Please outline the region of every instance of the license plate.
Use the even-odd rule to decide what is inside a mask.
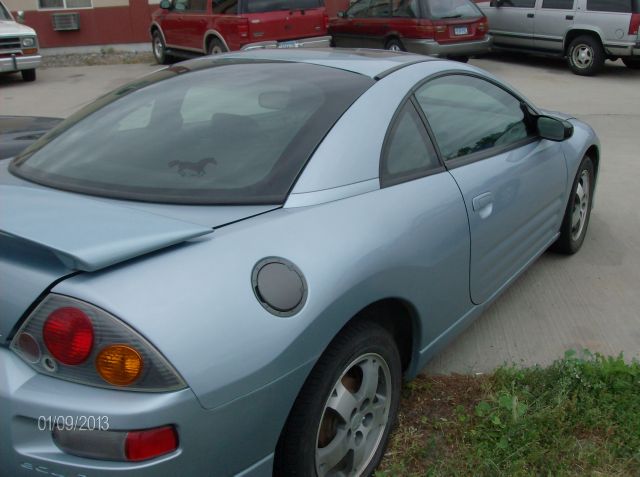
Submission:
[[[299,46],[298,45],[297,41],[293,40],[291,41],[286,41],[278,43],[278,48],[296,48]]]
[[[457,35],[468,35],[469,31],[467,26],[463,26],[461,27],[454,27],[454,34]]]

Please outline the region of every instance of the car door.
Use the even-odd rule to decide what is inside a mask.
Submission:
[[[495,46],[532,48],[534,42],[533,35],[534,31],[535,9],[536,0],[492,0],[488,8],[483,9],[488,18],[490,31],[493,37]]]
[[[192,50],[204,51],[204,36],[207,30],[207,22],[209,13],[206,8],[212,3],[208,0],[188,0],[185,11],[182,16],[182,30],[184,33],[184,46]]]
[[[374,0],[356,0],[344,14],[343,18],[338,18],[332,25],[331,30],[335,46],[342,47],[359,47],[366,41],[365,32],[369,11],[369,7]]]
[[[162,27],[166,44],[170,47],[182,48],[182,47],[186,46],[184,40],[186,33],[184,29],[183,13],[186,8],[186,4],[188,0],[174,0],[172,4],[171,8],[167,11],[162,21]]]
[[[461,190],[468,213],[471,239],[470,292],[474,304],[484,303],[533,259],[550,245],[557,235],[565,207],[564,199],[567,180],[567,166],[560,144],[542,139],[534,131],[532,114],[525,112],[524,102],[511,93],[482,77],[466,74],[452,74],[430,80],[417,90],[415,95],[428,120],[445,163]]]
[[[540,50],[551,51],[557,53],[563,52],[564,46],[564,39],[567,32],[572,26],[575,18],[576,0],[538,0],[538,7],[535,14],[534,39],[534,47]]]

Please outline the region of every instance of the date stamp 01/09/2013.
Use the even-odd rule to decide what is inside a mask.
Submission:
[[[78,431],[105,431],[109,430],[109,417],[100,415],[69,415],[65,416],[62,415],[58,416],[39,416],[37,422],[38,430],[43,431],[69,431],[73,430]]]

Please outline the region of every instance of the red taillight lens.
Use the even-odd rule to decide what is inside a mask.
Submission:
[[[483,18],[479,23],[477,29],[478,27],[478,31],[482,32],[486,32],[488,28],[488,23],[486,18]]]
[[[629,32],[630,35],[637,35],[639,34],[640,26],[640,13],[634,13],[631,18]]]
[[[328,14],[324,13],[323,16],[323,28],[325,32],[328,30],[329,26],[329,18]]]
[[[174,426],[167,426],[165,427],[148,430],[128,432],[125,442],[125,453],[127,460],[134,461],[140,461],[150,459],[176,450],[178,446],[178,438]]]
[[[47,348],[55,359],[66,365],[77,365],[83,363],[90,355],[93,347],[94,335],[93,327],[90,319],[84,312],[77,308],[71,307],[62,307],[52,312],[48,317],[43,326],[43,339]]]
[[[242,19],[239,19],[239,23],[237,25],[237,31],[239,36],[245,38],[247,38],[249,34],[249,23],[248,19],[244,18],[240,18]]]

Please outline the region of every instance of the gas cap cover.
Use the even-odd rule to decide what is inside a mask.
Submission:
[[[307,295],[307,286],[303,274],[292,262],[280,257],[268,257],[258,262],[254,267],[252,274],[252,284],[254,292],[261,305],[271,313],[277,316],[286,317],[296,314],[304,305]]]

